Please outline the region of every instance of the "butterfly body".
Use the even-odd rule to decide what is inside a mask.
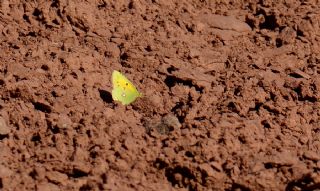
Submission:
[[[133,84],[133,83],[128,80],[125,76],[118,71],[114,70],[112,74],[112,82],[113,86],[112,95],[113,100],[118,101],[120,101],[123,105],[127,105],[131,103],[137,99],[137,98],[142,96],[137,89]]]

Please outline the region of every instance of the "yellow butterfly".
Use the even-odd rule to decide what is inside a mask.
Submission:
[[[123,105],[127,105],[131,103],[137,99],[137,98],[142,96],[142,95],[132,83],[122,74],[118,71],[114,70],[112,74],[112,82],[113,86],[112,95],[113,100],[118,101],[120,101]]]

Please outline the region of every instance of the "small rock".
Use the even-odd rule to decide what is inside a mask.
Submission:
[[[34,169],[36,176],[35,178],[38,180],[43,180],[45,179],[46,171],[45,167],[41,166],[38,166],[34,168]]]
[[[292,76],[296,76],[298,78],[302,78],[309,79],[312,77],[310,75],[298,69],[294,70],[291,74]]]
[[[201,170],[205,172],[208,176],[213,177],[215,173],[213,169],[209,164],[205,163],[203,165],[202,163],[199,167]]]
[[[212,167],[212,168],[220,172],[224,171],[223,170],[222,165],[220,163],[216,162],[212,162],[210,163]]]
[[[157,129],[159,133],[164,134],[168,134],[170,130],[171,131],[174,131],[172,130],[179,129],[181,126],[181,124],[177,118],[177,117],[171,114],[168,114],[162,118],[160,123],[156,126],[156,130]]]
[[[174,176],[175,181],[180,182],[183,180],[183,176],[179,173],[175,173]]]
[[[214,28],[216,28],[224,30],[232,30],[238,32],[247,32],[251,31],[251,30],[250,26],[246,23],[237,19],[236,18],[232,16],[214,15],[209,14],[206,14],[199,16],[200,21],[204,22],[202,23],[206,23],[210,26]]]
[[[121,159],[118,159],[116,162],[116,169],[121,171],[125,171],[129,169],[129,165],[128,164],[125,160]]]
[[[59,185],[58,187],[57,185],[50,183],[41,183],[37,185],[37,189],[35,190],[44,191],[60,191]]]
[[[129,150],[133,150],[136,146],[134,139],[132,137],[128,137],[124,142],[124,146]]]
[[[150,96],[150,101],[152,105],[152,106],[156,107],[160,107],[158,106],[162,105],[163,99],[162,101],[162,97],[156,94],[154,94]]]
[[[4,0],[2,1],[1,1],[0,5],[2,14],[6,15],[6,14],[10,13],[10,4],[8,0]]]
[[[8,127],[4,118],[0,116],[0,135],[6,135],[10,133],[10,128]]]
[[[74,164],[73,171],[75,171],[83,175],[85,175],[85,176],[89,174],[90,170],[91,170],[89,165],[84,165],[81,163],[77,164]]]
[[[57,127],[60,129],[67,129],[71,127],[72,125],[72,120],[65,114],[61,114],[58,116],[57,123]]]
[[[46,176],[48,179],[49,180],[54,183],[65,185],[67,182],[68,176],[65,174],[55,171],[50,171],[52,172],[48,172],[47,171]]]
[[[305,151],[303,155],[305,158],[316,161],[320,161],[320,155],[313,151]]]
[[[292,166],[298,163],[298,158],[291,152],[287,151],[283,151],[281,152],[271,156],[270,157],[269,159],[264,162],[267,163],[268,163],[272,165],[273,166]]]
[[[153,131],[151,130],[156,130],[158,133],[163,134],[167,134],[171,131],[173,131],[177,129],[180,129],[181,127],[182,126],[177,117],[172,114],[168,114],[163,117],[162,118],[160,122],[156,121],[151,121],[145,124],[147,132],[149,133]]]
[[[13,170],[11,170],[7,167],[3,165],[0,165],[0,177],[3,178],[11,176],[13,172],[11,171]]]
[[[286,28],[282,29],[278,37],[278,39],[280,39],[283,44],[290,44],[294,42],[296,38],[297,35],[295,30],[293,28],[289,27],[284,27]]]
[[[205,24],[201,22],[197,22],[194,26],[194,31],[200,32],[204,30],[205,26]]]
[[[120,50],[116,43],[109,43],[108,45],[107,43],[106,50],[106,56],[114,58],[118,58],[120,55]]]
[[[196,49],[197,48],[192,48],[191,50],[190,48],[189,57],[191,58],[195,58],[200,57],[201,53],[200,50]]]
[[[161,121],[162,121],[162,123],[168,126],[173,128],[174,129],[178,129],[182,126],[177,117],[171,114],[167,114],[167,115],[163,117]]]

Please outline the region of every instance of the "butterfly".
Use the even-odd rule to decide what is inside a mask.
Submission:
[[[142,95],[133,84],[133,83],[128,80],[125,76],[118,71],[114,70],[112,74],[112,82],[113,86],[112,95],[113,100],[118,101],[120,101],[123,105],[127,105],[131,103],[137,99],[137,98],[142,96]]]

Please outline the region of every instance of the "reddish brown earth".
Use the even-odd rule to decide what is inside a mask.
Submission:
[[[105,0],[89,1],[15,1],[2,0],[0,7],[0,117],[0,190],[31,190],[46,191],[66,190],[214,190],[317,190],[320,186],[320,2],[316,0],[300,1],[247,1],[196,1],[140,0],[110,2]],[[144,96],[128,106],[113,102],[110,93],[112,89],[111,74],[116,68],[133,81]]]

